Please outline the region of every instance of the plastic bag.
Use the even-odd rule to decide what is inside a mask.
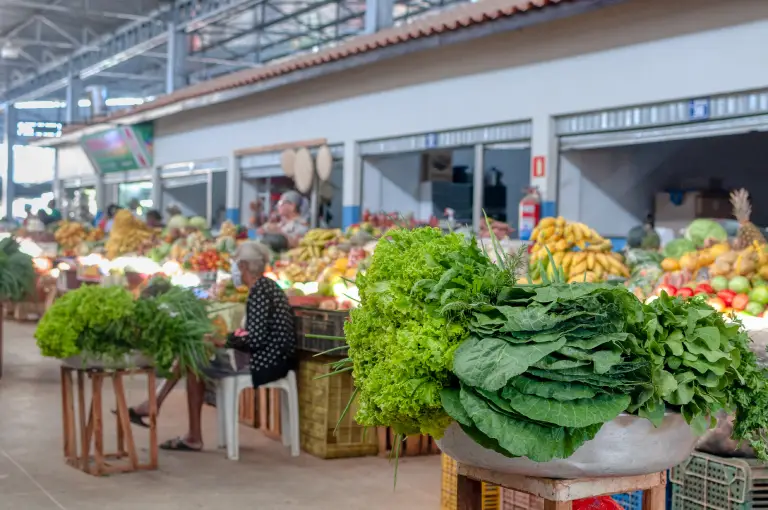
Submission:
[[[577,500],[572,503],[573,510],[623,510],[623,507],[609,496],[601,496],[599,497]]]

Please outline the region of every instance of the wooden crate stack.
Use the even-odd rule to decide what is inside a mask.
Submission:
[[[343,420],[339,421],[354,391],[352,376],[347,372],[329,377],[317,378],[328,374],[331,369],[328,365],[334,358],[304,356],[300,361],[298,374],[301,444],[303,450],[323,459],[375,455],[378,451],[377,436],[374,430],[367,430],[355,422],[353,418],[357,410],[356,405],[352,404]]]
[[[274,389],[261,389],[247,388],[241,392],[240,396],[239,411],[239,420],[241,424],[251,427],[259,429],[269,438],[277,440],[281,440],[280,418],[280,400],[279,391]]]
[[[399,456],[413,456],[439,454],[440,450],[435,441],[431,436],[425,435],[415,435],[411,436],[407,436],[400,447]],[[392,429],[384,427],[377,427],[377,435],[379,456],[386,457],[391,456],[395,441],[395,435]]]
[[[441,510],[458,510],[457,463],[447,455],[443,454],[442,459],[441,501]],[[482,510],[507,510],[502,508],[501,493],[502,489],[494,484],[482,483]]]

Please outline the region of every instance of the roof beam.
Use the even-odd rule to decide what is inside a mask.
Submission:
[[[124,20],[128,21],[147,20],[148,16],[132,13],[106,11],[87,8],[79,8],[71,6],[62,5],[47,3],[41,1],[19,0],[3,0],[3,7],[14,7],[22,9],[34,9],[41,12],[52,12],[69,14],[74,17],[107,18]],[[130,4],[130,2],[125,3]]]

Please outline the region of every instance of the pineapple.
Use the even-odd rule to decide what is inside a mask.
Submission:
[[[745,189],[740,189],[735,191],[731,192],[730,199],[733,206],[733,214],[739,223],[739,227],[737,237],[735,244],[737,249],[743,249],[754,244],[756,242],[761,245],[766,245],[766,239],[760,229],[750,221],[751,211],[751,206],[749,198],[749,192]]]

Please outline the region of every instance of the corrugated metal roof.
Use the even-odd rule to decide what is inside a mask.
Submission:
[[[262,67],[249,69],[237,72],[187,87],[133,108],[117,112],[107,117],[93,119],[92,124],[112,121],[134,114],[152,110],[190,99],[250,85],[297,71],[413,40],[424,38],[534,11],[538,11],[558,4],[575,3],[582,0],[482,0],[476,3],[462,4],[434,14],[425,16],[417,21],[400,26],[382,30],[374,34],[354,37],[335,46],[312,53],[303,54],[280,61],[267,64]],[[65,127],[64,132],[73,132],[82,129],[82,124]]]

